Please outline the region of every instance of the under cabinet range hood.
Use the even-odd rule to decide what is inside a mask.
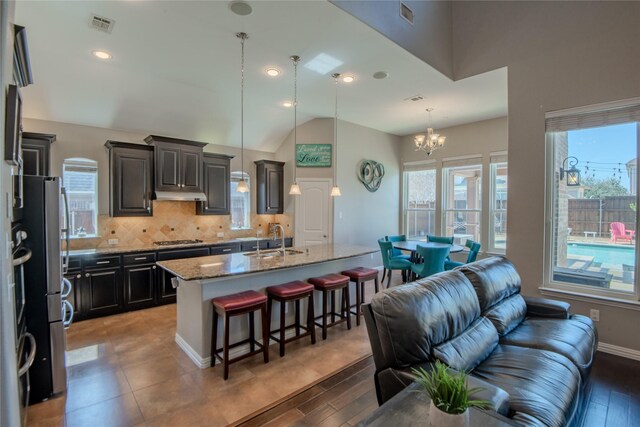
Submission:
[[[205,194],[202,192],[187,192],[165,191],[159,191],[155,190],[155,200],[162,201],[207,201]]]

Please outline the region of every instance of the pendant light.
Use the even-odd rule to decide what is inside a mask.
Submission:
[[[334,184],[330,194],[330,196],[335,197],[341,196],[341,192],[337,182],[337,168],[338,136],[337,132],[338,124],[338,85],[340,74],[336,73],[331,75],[333,76],[335,83],[335,104],[334,127],[334,153],[335,151],[334,160]]]
[[[299,186],[297,183],[297,154],[296,150],[297,144],[297,65],[300,60],[299,56],[294,55],[290,57],[294,65],[294,98],[293,102],[294,112],[294,133],[293,150],[294,154],[293,161],[293,182],[291,186],[289,191],[289,195],[295,195],[293,196],[301,195],[301,191]]]
[[[245,193],[249,191],[248,186],[244,178],[245,177],[244,168],[244,133],[243,135],[244,127],[244,43],[247,38],[248,40],[248,36],[245,32],[240,32],[235,35],[241,40],[241,167],[242,175],[240,180],[237,185],[237,192],[241,193]]]

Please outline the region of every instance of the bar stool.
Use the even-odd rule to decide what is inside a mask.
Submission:
[[[267,287],[266,289],[268,296],[268,302],[267,317],[271,321],[272,307],[273,300],[280,302],[280,328],[269,332],[270,338],[279,343],[279,353],[281,357],[285,355],[285,344],[307,336],[311,336],[311,343],[315,344],[316,341],[314,319],[314,304],[313,293],[314,289],[313,285],[300,281],[293,281],[288,283]],[[286,303],[290,301],[295,301],[295,320],[292,325],[286,326],[286,317],[285,313]],[[300,318],[300,300],[308,297],[306,326],[301,325]],[[295,336],[285,340],[285,331],[291,328],[295,328]],[[279,332],[279,338],[272,334]],[[301,334],[301,328],[306,332]]]
[[[351,329],[349,290],[349,277],[334,273],[308,279],[308,282],[314,286],[316,290],[322,292],[323,301],[322,306],[322,323],[316,323],[322,330],[322,336],[324,341],[327,336],[327,328],[334,326],[345,321],[347,322],[347,328]],[[335,306],[335,291],[342,290],[342,297],[340,313],[336,313]],[[331,297],[331,311],[328,313],[328,300],[329,294]],[[327,325],[327,316],[331,313],[331,323]],[[336,322],[336,316],[340,318]]]
[[[224,380],[228,380],[229,370],[229,365],[258,353],[262,352],[264,357],[264,364],[269,362],[268,344],[269,340],[267,310],[267,297],[255,291],[250,290],[244,292],[218,297],[211,300],[214,309],[213,320],[211,350],[211,368],[215,365],[216,358],[220,360],[224,367]],[[230,317],[249,314],[249,338],[230,345],[229,341],[230,329]],[[255,337],[254,311],[261,310],[262,335],[263,343],[256,342]],[[248,343],[250,347],[250,352],[229,360],[229,349],[242,345]],[[223,316],[223,348],[217,348],[217,325],[219,316]],[[219,355],[222,350],[223,356]]]
[[[356,315],[356,325],[360,326],[361,304],[364,303],[365,297],[365,284],[367,281],[374,280],[375,286],[375,292],[379,293],[379,287],[378,270],[364,267],[358,267],[353,269],[342,271],[341,274],[350,278],[350,281],[356,284],[355,290],[356,292],[356,312],[351,313]]]

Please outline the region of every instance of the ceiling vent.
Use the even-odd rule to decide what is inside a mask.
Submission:
[[[413,26],[414,23],[414,14],[412,10],[404,3],[400,1],[400,11],[399,9],[400,16]]]
[[[413,102],[419,101],[424,99],[425,98],[421,95],[418,94],[404,99],[406,101],[415,101]]]
[[[89,24],[90,28],[91,28],[108,33],[111,33],[114,25],[115,25],[115,20],[107,18],[94,14],[92,14],[90,18]]]

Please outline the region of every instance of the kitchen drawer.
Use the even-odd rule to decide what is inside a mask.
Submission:
[[[205,247],[200,248],[188,249],[175,250],[163,251],[159,252],[157,257],[158,261],[186,258],[205,256],[209,256],[209,248]]]
[[[81,267],[81,258],[76,256],[77,257],[69,257],[69,261],[68,270],[79,270]]]
[[[120,256],[103,256],[101,257],[85,257],[83,261],[83,266],[86,270],[86,268],[105,268],[120,267]]]
[[[241,244],[241,251],[243,252],[252,251],[256,251],[258,247],[258,243],[255,241],[243,241]],[[259,243],[259,248],[262,249],[267,249],[269,241],[267,240],[260,240]]]
[[[147,253],[140,253],[125,255],[123,257],[123,264],[126,265],[142,264],[147,263],[154,263],[156,260],[156,256],[155,252],[151,252]]]
[[[281,239],[277,239],[279,240],[268,240],[268,248],[281,248],[282,243]],[[293,238],[285,238],[285,247],[291,247],[292,245]]]
[[[241,243],[234,243],[232,244],[223,244],[210,247],[210,255],[222,255],[227,254],[236,253],[241,251]]]

